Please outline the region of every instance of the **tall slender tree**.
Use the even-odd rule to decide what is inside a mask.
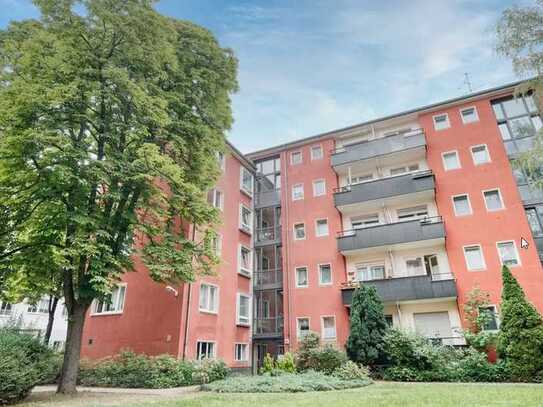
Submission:
[[[68,331],[59,391],[65,393],[75,392],[85,314],[94,298],[107,299],[122,273],[132,270],[133,255],[140,255],[154,281],[176,283],[193,280],[198,273],[210,273],[217,259],[212,249],[213,226],[218,220],[217,210],[207,203],[206,192],[215,183],[219,170],[215,157],[224,147],[224,132],[232,125],[230,94],[237,89],[236,73],[237,63],[231,51],[220,47],[210,32],[193,24],[160,15],[154,8],[154,0],[33,0],[41,12],[39,19],[11,23],[0,35],[0,199],[4,209],[6,236],[0,239],[0,268],[35,282],[36,262],[58,265],[50,270],[60,279],[68,314]],[[190,222],[198,231],[194,240],[185,233]]]

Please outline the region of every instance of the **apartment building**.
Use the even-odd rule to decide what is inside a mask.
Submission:
[[[319,333],[323,341],[343,348],[349,333],[349,310],[355,288],[360,284],[374,285],[383,300],[388,324],[399,328],[408,329],[450,345],[463,345],[464,318],[463,307],[469,292],[476,286],[490,293],[492,304],[487,310],[493,317],[486,329],[497,329],[501,288],[501,264],[508,264],[534,305],[543,313],[543,194],[527,182],[527,174],[511,166],[518,154],[532,147],[535,131],[542,127],[541,116],[531,95],[514,99],[515,83],[434,104],[266,149],[242,156],[233,146],[224,158],[224,173],[208,199],[224,213],[217,246],[223,260],[217,276],[177,287],[168,287],[151,282],[142,265],[136,261],[136,273],[127,273],[109,304],[95,303],[88,316],[83,341],[83,356],[96,358],[114,354],[124,347],[150,354],[168,353],[183,358],[219,357],[235,368],[258,368],[267,352],[276,355],[296,349],[301,338],[311,330]]]

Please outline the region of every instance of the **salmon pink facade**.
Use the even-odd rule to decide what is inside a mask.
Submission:
[[[117,353],[124,347],[151,354],[168,353],[183,358],[219,357],[235,368],[259,368],[267,352],[275,356],[297,348],[306,333],[316,331],[324,342],[342,348],[349,334],[349,313],[354,289],[361,284],[374,286],[384,302],[387,323],[398,328],[411,330],[450,346],[463,346],[465,323],[463,308],[470,291],[477,287],[489,293],[492,304],[483,311],[492,316],[485,329],[494,330],[499,327],[502,264],[508,265],[535,306],[543,313],[543,193],[529,184],[530,174],[512,165],[518,153],[531,148],[535,134],[543,125],[535,99],[529,94],[514,99],[515,83],[281,145],[243,156],[234,149],[226,159],[224,172],[209,200],[223,210],[223,223],[219,228],[222,263],[216,276],[203,278],[193,284],[170,288],[151,282],[142,265],[137,263],[137,272],[126,274],[107,311],[88,314],[82,354],[93,359]],[[95,304],[94,310],[101,311],[106,305]]]

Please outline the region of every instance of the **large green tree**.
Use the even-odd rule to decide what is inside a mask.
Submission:
[[[215,153],[224,149],[224,133],[231,125],[230,95],[237,89],[236,73],[237,63],[231,51],[220,47],[210,32],[193,24],[160,15],[154,8],[154,0],[33,0],[41,12],[39,19],[11,23],[0,35],[0,196],[3,236],[0,240],[0,269],[4,275],[35,281],[39,264],[52,266],[49,271],[60,279],[68,314],[68,332],[59,392],[74,392],[79,364],[81,340],[85,314],[94,298],[107,299],[123,272],[132,270],[132,255],[140,255],[155,281],[176,283],[193,280],[198,273],[210,273],[217,260],[212,249],[213,225],[218,219],[217,210],[207,203],[206,192],[214,183],[219,173]],[[198,233],[188,235],[188,224],[193,224]]]
[[[502,270],[503,289],[501,303],[501,323],[498,341],[498,352],[508,365],[515,379],[525,381],[543,380],[543,320],[541,316],[532,304],[528,302],[520,285],[509,269],[505,265]]]
[[[496,27],[497,35],[497,41],[496,48],[498,53],[512,60],[515,72],[522,77],[532,78],[519,86],[516,93],[520,95],[532,90],[539,97],[535,99],[541,112],[542,108],[541,99],[543,95],[543,34],[543,0],[536,0],[533,6],[518,7],[514,6],[504,11]],[[543,132],[539,131],[531,149],[519,154],[514,161],[514,165],[522,170],[533,188],[543,190]],[[533,133],[531,126],[524,131]]]
[[[354,291],[350,312],[350,333],[346,345],[347,354],[352,361],[366,365],[372,365],[376,362],[383,356],[384,344],[384,336],[387,329],[387,325],[384,314],[384,306],[374,286],[362,285]]]

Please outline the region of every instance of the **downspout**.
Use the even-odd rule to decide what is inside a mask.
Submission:
[[[192,283],[189,282],[188,285],[187,300],[187,304],[185,318],[185,326],[183,344],[182,356],[182,360],[186,360],[186,354],[188,339],[189,320],[190,312],[190,306],[192,286]],[[195,234],[196,228],[193,222],[192,234],[191,239],[193,243],[195,240]]]
[[[283,325],[287,327],[288,346],[289,352],[292,346],[291,341],[291,307],[290,294],[291,296],[290,287],[290,278],[289,274],[290,266],[289,262],[290,244],[289,235],[290,237],[289,209],[288,200],[287,198],[289,189],[288,182],[287,168],[286,151],[281,158],[282,167],[286,170],[282,172],[285,178],[284,182],[285,188],[283,189],[282,196],[284,199],[284,210],[286,222],[285,235],[285,241],[287,249],[283,254],[286,266],[288,266],[284,268],[283,279],[286,283],[287,300],[288,320],[286,324]],[[283,205],[283,198],[281,204]]]

